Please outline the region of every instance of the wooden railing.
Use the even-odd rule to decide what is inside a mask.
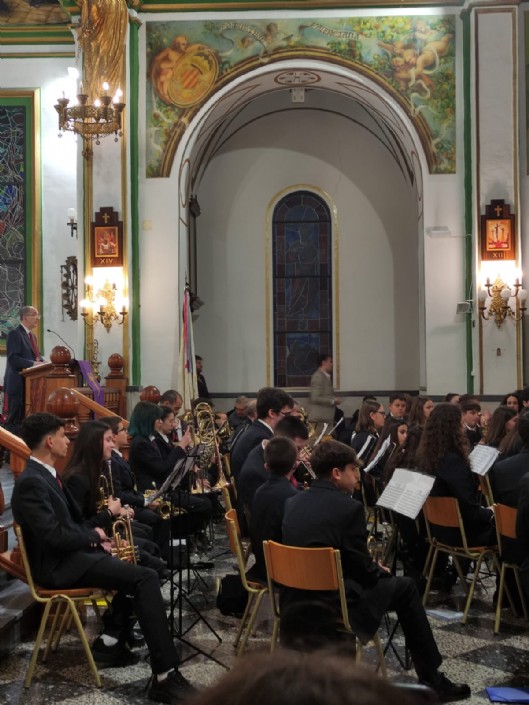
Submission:
[[[91,395],[91,390],[83,388],[83,392],[75,388],[71,390],[79,402],[81,409],[85,411],[84,415],[80,410],[78,415],[81,422],[92,413],[99,417],[105,417],[120,416],[117,412],[117,407],[113,403],[113,393],[108,390],[105,396],[105,401],[109,408],[94,401]],[[128,421],[123,419],[123,426],[128,429]],[[115,392],[115,399],[119,401],[119,392]]]

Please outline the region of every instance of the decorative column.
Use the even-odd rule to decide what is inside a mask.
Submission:
[[[518,7],[488,6],[473,10],[475,136],[474,151],[474,230],[476,234],[476,282],[474,296],[478,330],[478,351],[475,370],[477,379],[476,392],[480,394],[504,394],[521,386],[521,322],[517,320],[518,315],[507,315],[498,326],[498,317],[493,314],[486,320],[482,317],[480,308],[486,311],[499,305],[493,298],[493,283],[499,281],[503,284],[502,295],[506,304],[519,313],[517,299],[509,297],[523,286],[520,256],[520,218],[518,146]],[[497,214],[486,212],[486,207],[500,201],[508,207]],[[505,212],[513,215],[512,227],[508,234],[508,217],[503,217]],[[496,238],[510,237],[509,243],[505,247]],[[496,219],[489,228],[486,222]]]

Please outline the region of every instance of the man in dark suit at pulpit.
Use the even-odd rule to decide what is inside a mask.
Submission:
[[[7,407],[7,417],[5,425],[6,429],[18,435],[20,425],[25,413],[24,379],[19,375],[22,370],[40,364],[45,361],[38,349],[37,341],[33,331],[38,325],[40,318],[39,310],[32,306],[24,306],[20,311],[20,325],[9,333],[6,340],[7,354],[6,370],[4,379],[5,403]]]

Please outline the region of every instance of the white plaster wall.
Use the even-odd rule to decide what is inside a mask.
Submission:
[[[67,226],[67,209],[76,206],[77,180],[77,150],[74,135],[68,135],[58,138],[57,113],[53,107],[65,86],[68,66],[74,65],[74,59],[47,59],[42,57],[33,59],[6,58],[0,60],[0,89],[39,89],[41,105],[41,140],[42,208],[43,304],[41,326],[44,332],[43,352],[47,357],[53,347],[62,343],[55,335],[46,333],[47,328],[54,330],[66,340],[78,353],[82,348],[82,328],[65,316],[64,321],[61,305],[60,267],[69,255],[82,255],[78,239],[70,237],[70,230]],[[0,356],[0,376],[2,379],[5,366],[5,356]],[[53,47],[53,51],[70,50],[70,47]]]
[[[479,127],[476,144],[477,194],[476,232],[479,227],[479,217],[491,199],[501,198],[510,204],[514,213],[519,214],[518,118],[516,112],[518,106],[517,81],[517,17],[515,8],[499,8],[493,12],[476,10],[476,40],[478,49],[476,53],[477,89],[476,93]],[[492,320],[483,323],[483,346],[484,394],[503,394],[517,387],[517,362],[516,323],[507,320],[499,330]],[[493,282],[498,273],[507,284],[512,284],[514,277],[514,263],[500,263],[484,262],[481,268],[481,284],[488,275]],[[496,41],[499,35],[504,41]]]
[[[339,294],[335,322],[337,372],[341,389],[370,389],[417,388],[419,375],[417,217],[410,187],[404,183],[393,159],[374,137],[342,117],[305,110],[302,115],[288,113],[260,119],[234,137],[210,164],[197,193],[203,212],[198,220],[199,264],[198,293],[206,302],[195,325],[195,348],[204,358],[210,390],[226,392],[251,391],[273,381],[267,371],[267,326],[273,322],[267,319],[266,292],[268,232],[265,226],[269,205],[284,189],[298,185],[312,186],[328,194],[331,208],[335,207],[338,216],[337,253]]]
[[[466,374],[466,325],[464,315],[456,315],[456,305],[471,296],[471,292],[465,292],[465,266],[464,193],[462,185],[461,171],[455,176],[426,176],[424,186],[425,191],[424,236],[424,289],[426,320],[425,328],[426,364],[426,390],[433,395],[443,395],[450,391],[458,393],[467,389]],[[447,237],[435,238],[426,233],[429,227],[446,226],[451,233]]]

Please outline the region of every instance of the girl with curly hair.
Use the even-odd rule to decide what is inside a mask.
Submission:
[[[418,466],[420,470],[435,476],[435,481],[430,496],[439,496],[454,497],[458,499],[467,539],[471,545],[489,545],[495,542],[494,516],[492,509],[481,506],[478,497],[476,477],[471,471],[469,459],[470,448],[463,429],[461,410],[459,406],[446,403],[441,403],[433,410],[424,430],[418,452]],[[445,540],[453,541],[454,537],[447,536]]]

